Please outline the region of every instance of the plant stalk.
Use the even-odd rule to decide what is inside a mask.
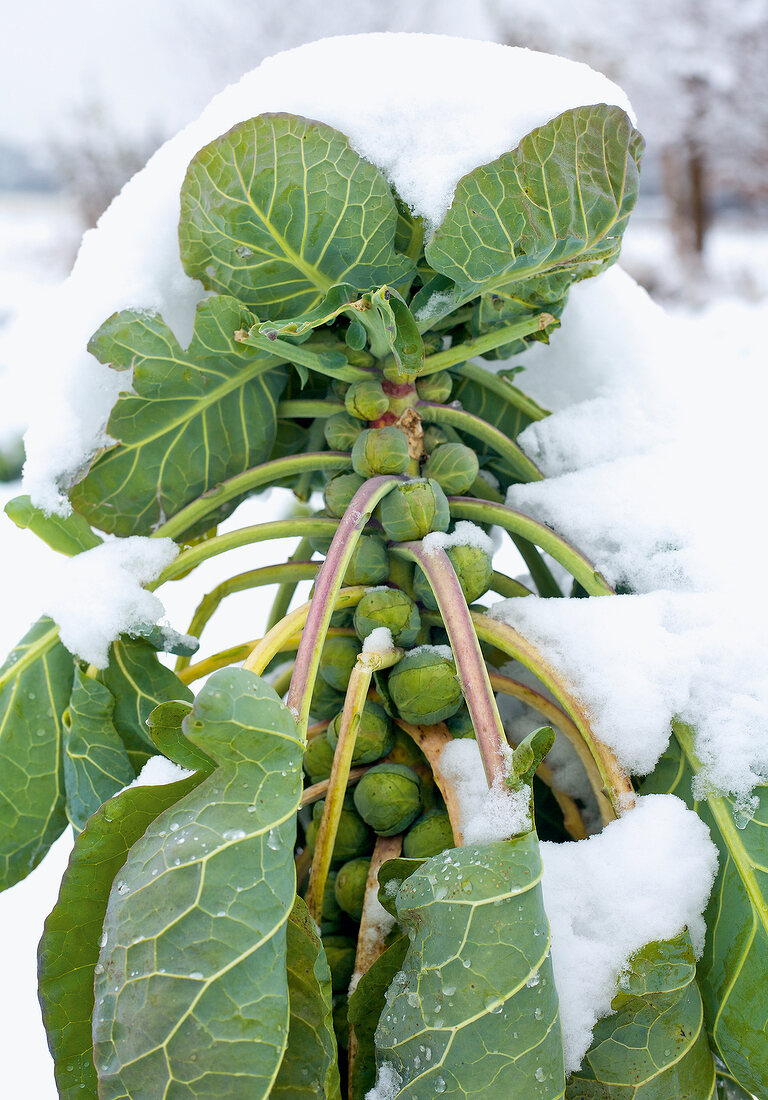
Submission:
[[[442,351],[426,357],[422,375],[444,370],[466,361],[477,355],[482,355],[516,339],[540,332],[551,325],[557,323],[553,316],[545,312],[511,325],[494,327],[491,331],[461,344],[454,345]],[[419,326],[421,332],[428,331],[429,323],[424,327]]]
[[[416,406],[425,422],[451,425],[468,435],[481,440],[488,445],[501,457],[507,461],[517,477],[525,483],[543,480],[543,476],[537,467],[524,453],[519,446],[500,431],[480,418],[461,409],[432,402],[420,401]]]

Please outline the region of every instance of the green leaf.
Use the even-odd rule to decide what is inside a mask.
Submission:
[[[350,283],[339,283],[331,287],[318,305],[313,310],[296,317],[279,321],[263,321],[258,326],[258,333],[273,340],[279,337],[303,336],[316,328],[333,320],[350,307],[359,299],[359,293]]]
[[[593,275],[616,260],[620,249],[621,237],[637,196],[642,139],[624,112],[616,107],[599,104],[569,110],[527,135],[516,149],[488,164],[475,169],[459,181],[451,208],[424,250],[431,267],[456,282],[466,299],[489,292],[510,291],[515,284],[567,269],[571,282]]]
[[[179,766],[196,771],[201,770],[207,775],[216,767],[215,762],[186,736],[183,730],[183,723],[192,710],[191,704],[183,701],[172,700],[161,704],[152,711],[147,720],[150,738],[160,752]]]
[[[67,825],[61,740],[61,717],[69,701],[74,669],[72,657],[58,639],[58,631],[51,619],[43,617],[34,624],[10,655],[0,671],[0,772],[3,778],[0,793],[0,890],[9,887],[32,871]]]
[[[390,188],[376,168],[352,150],[346,137],[325,124],[286,114],[264,114],[238,125],[197,153],[190,165],[181,192],[180,250],[185,271],[211,289],[232,294],[264,316],[277,319],[296,317],[315,309],[333,284],[347,282],[360,289],[401,281],[412,273],[414,263],[394,250],[397,210]]]
[[[696,982],[696,962],[688,933],[684,932],[672,940],[646,945],[632,957],[612,1003],[613,1014],[598,1021],[593,1033],[593,1042],[580,1067],[569,1079],[566,1096],[570,1100],[708,1100],[715,1095],[715,1066],[705,1031],[701,998]]]
[[[66,792],[67,816],[77,831],[82,830],[89,816],[103,803],[135,779],[135,773],[124,744],[116,730],[113,721],[115,701],[110,691],[101,683],[87,676],[78,668],[75,675],[69,707],[64,717],[64,771]]]
[[[28,494],[13,498],[5,506],[5,512],[19,528],[30,530],[55,550],[68,556],[72,556],[100,545],[103,541],[91,528],[84,517],[75,512],[64,518],[54,514],[48,515],[33,505]]]
[[[132,369],[133,392],[123,392],[113,410],[106,430],[119,442],[98,454],[85,478],[72,488],[70,496],[75,508],[102,530],[122,535],[147,534],[214,485],[267,459],[272,448],[276,429],[276,405],[284,387],[287,373],[275,357],[245,347],[233,340],[234,331],[253,326],[254,316],[233,298],[215,297],[202,300],[197,309],[190,348],[183,350],[170,329],[158,315],[124,310],[108,319],[91,340],[89,349],[100,361],[120,370]],[[239,501],[231,501],[215,516],[206,516],[206,529],[231,512]]]
[[[349,1081],[349,1100],[364,1100],[366,1094],[375,1082],[376,1073],[374,1036],[378,1021],[384,1009],[386,992],[402,966],[408,946],[408,938],[402,935],[392,943],[373,963],[360,980],[355,991],[349,999],[348,1017],[357,1041],[357,1050]]]
[[[396,366],[401,375],[411,378],[417,376],[421,371],[424,365],[425,354],[423,342],[415,320],[410,310],[400,295],[392,287],[384,286],[371,295],[371,302],[381,317]]]
[[[268,684],[245,669],[226,669],[214,673],[198,695],[183,728],[188,738],[220,765],[195,790],[158,818],[135,845],[112,890],[105,920],[94,1016],[94,1048],[101,1100],[170,1095],[211,1096],[239,1094],[253,1100],[267,1097],[278,1073],[288,1035],[289,1009],[286,970],[286,924],[295,898],[294,842],[302,782],[302,746],[291,714]]]
[[[271,1100],[301,1100],[305,1097],[327,1100],[341,1100],[337,1047],[333,1024],[331,981],[329,966],[320,940],[303,899],[296,897],[287,926],[287,971],[290,1008],[290,1019],[287,1045],[276,1081],[269,1095]]]
[[[402,970],[388,992],[386,1006],[375,1034],[379,1069],[386,1063],[401,1077],[397,1098],[443,1095],[464,1100],[468,1096],[524,1097],[528,1100],[563,1098],[565,1083],[557,996],[552,973],[549,930],[541,894],[541,863],[536,835],[529,833],[509,841],[450,850],[426,861],[398,890],[397,907],[400,920],[407,925],[411,940]]]
[[[174,672],[161,663],[154,648],[146,641],[123,636],[111,646],[109,666],[99,673],[97,679],[109,689],[115,700],[114,724],[127,749],[132,764],[137,771],[156,750],[149,733],[147,722],[152,711],[161,703],[168,701],[191,701],[192,693]]]
[[[167,625],[155,624],[142,627],[135,630],[132,636],[145,639],[156,651],[182,656],[189,657],[195,654],[199,648],[199,641],[189,635],[183,635]]]
[[[469,327],[471,336],[478,337],[501,326],[508,326],[539,316],[544,312],[554,317],[554,322],[523,337],[513,340],[494,349],[482,353],[484,358],[490,360],[507,359],[526,350],[533,341],[548,343],[551,332],[555,328],[566,302],[569,289],[573,281],[571,271],[558,271],[549,275],[523,281],[513,287],[512,292],[484,294],[475,302]]]
[[[531,786],[536,770],[552,748],[555,738],[554,729],[550,726],[544,726],[533,731],[524,738],[515,748],[512,755],[509,783],[513,787]]]
[[[103,923],[113,879],[126,860],[129,850],[155,818],[194,788],[201,780],[201,776],[193,776],[168,785],[135,787],[108,801],[92,815],[77,839],[62,881],[57,903],[47,919],[38,951],[39,998],[50,1049],[53,1056],[56,1081],[61,1100],[96,1100],[97,1082],[92,1050],[91,1019],[94,1006],[94,981]]]
[[[384,862],[380,868],[378,874],[379,887],[378,894],[378,899],[383,908],[393,916],[397,918],[396,895],[400,885],[424,863],[424,859],[411,859],[403,857],[397,857]]]
[[[768,1096],[768,1022],[764,1005],[768,981],[768,787],[757,788],[759,803],[752,819],[745,822],[732,799],[712,794],[703,801],[693,797],[693,783],[701,766],[693,747],[693,729],[676,721],[670,745],[651,776],[644,782],[643,793],[671,792],[684,800],[704,820],[719,851],[719,867],[705,915],[707,933],[704,951],[697,970],[708,1030],[715,1050],[735,1079],[749,1093]]]

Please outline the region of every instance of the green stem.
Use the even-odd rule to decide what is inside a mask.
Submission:
[[[325,452],[323,453],[286,456],[249,469],[222,482],[182,509],[153,532],[153,537],[168,537],[178,540],[187,530],[218,510],[223,504],[264,486],[311,469],[329,471],[346,469],[350,463],[349,454],[342,452]]]
[[[532,566],[537,564],[530,557],[523,541],[541,548],[568,571],[582,586],[589,595],[607,595],[614,594],[613,590],[605,579],[579,551],[549,527],[505,505],[461,497],[450,497],[449,502],[453,518],[497,525],[509,531],[536,581]],[[548,594],[562,594],[547,569],[556,591]],[[520,537],[521,543],[517,542],[516,536]],[[546,569],[545,563],[540,563]]]
[[[563,598],[563,593],[554,576],[535,545],[518,535],[511,536],[513,542],[528,568],[531,577],[536,587],[539,596],[546,598]]]
[[[551,414],[548,410],[544,409],[504,377],[478,364],[471,362],[465,362],[453,368],[452,373],[476,382],[489,391],[500,397],[505,403],[513,405],[532,421],[544,419]]]
[[[151,592],[167,581],[175,580],[185,576],[202,562],[230,550],[262,541],[300,536],[323,538],[333,536],[338,525],[338,520],[321,517],[292,517],[284,520],[278,520],[249,526],[211,538],[205,542],[182,551],[154,582],[146,586]]]
[[[302,605],[286,616],[261,639],[253,645],[243,664],[244,668],[261,676],[278,652],[294,648],[294,641],[298,638],[298,648],[301,649],[305,631],[314,603],[314,598]],[[345,588],[337,591],[331,603],[329,618],[333,611],[354,607],[359,603],[366,591],[365,586],[359,585]],[[323,644],[330,631],[326,631],[323,637]],[[340,632],[345,635],[350,632],[345,629]],[[306,722],[302,729],[306,735]],[[316,658],[319,664],[320,653]],[[296,678],[294,669],[293,682]]]
[[[500,431],[480,418],[461,409],[430,402],[420,401],[416,406],[425,422],[452,425],[464,433],[481,440],[508,462],[516,477],[525,482],[543,480],[543,476],[535,465],[516,444]]]
[[[201,635],[203,630],[223,600],[229,595],[266,585],[289,581],[297,582],[303,580],[313,579],[319,567],[319,563],[298,561],[266,566],[247,571],[229,578],[222,582],[203,597],[195,611],[187,632],[198,639]],[[187,667],[191,661],[189,657],[182,656],[177,659],[176,671]]]
[[[546,312],[510,325],[496,327],[490,332],[427,357],[421,376],[452,367],[473,357],[495,349],[514,340],[542,331],[555,322],[555,318]]]
[[[284,581],[279,586],[266,625],[266,632],[273,628],[287,613],[296,588],[296,581]],[[309,561],[312,555],[312,550],[309,539],[304,536],[300,541],[296,549],[289,559],[290,562]]]
[[[490,590],[505,598],[527,597],[533,594],[530,589],[516,580],[494,570],[492,574],[489,586]]]
[[[338,344],[338,351],[326,348],[321,352],[312,351],[310,347],[299,344],[292,344],[285,340],[273,339],[264,336],[248,334],[241,343],[268,353],[294,365],[298,364],[325,376],[350,383],[361,380],[369,380],[372,376],[371,371],[349,365],[344,354],[343,345]]]
[[[294,399],[279,402],[277,408],[277,419],[295,419],[326,418],[345,410],[345,404],[323,400],[311,400]]]

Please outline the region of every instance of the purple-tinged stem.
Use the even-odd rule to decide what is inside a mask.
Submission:
[[[489,787],[505,778],[505,759],[506,737],[485,663],[462,589],[447,553],[440,546],[426,552],[420,542],[411,542],[392,547],[393,552],[409,557],[421,567],[432,589],[449,638],[466,703],[472,720]]]
[[[294,671],[286,702],[294,715],[303,737],[307,727],[311,699],[323,644],[333,611],[335,600],[359,537],[373,510],[380,500],[396,485],[405,479],[399,476],[377,476],[366,481],[355,494],[339,524],[323,564],[317,576],[310,608],[297,653]]]

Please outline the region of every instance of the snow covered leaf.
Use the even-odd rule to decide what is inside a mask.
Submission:
[[[109,689],[96,680],[87,676],[78,668],[75,675],[69,706],[64,716],[64,769],[67,815],[77,831],[82,830],[89,816],[105,801],[132,781],[135,773],[124,744],[116,730],[113,721],[115,701]]]
[[[114,724],[127,749],[131,762],[136,770],[157,750],[149,734],[148,723],[149,716],[158,705],[167,701],[191,701],[193,696],[189,688],[181,682],[173,671],[161,663],[155,650],[147,641],[123,636],[111,645],[109,666],[97,675],[98,680],[108,688],[115,700]]]
[[[397,895],[398,916],[408,927],[411,941],[403,966],[387,993],[387,1003],[375,1034],[379,1075],[400,1082],[396,1097],[409,1097],[524,1096],[533,1100],[562,1098],[565,1086],[562,1041],[550,956],[550,936],[540,888],[542,868],[536,835],[530,832],[512,840],[451,850],[429,859],[401,885]]]
[[[110,417],[107,431],[118,442],[97,455],[86,477],[75,485],[69,494],[76,509],[98,528],[118,535],[150,534],[157,526],[214,485],[268,458],[276,432],[276,405],[284,387],[287,373],[276,358],[237,343],[233,338],[234,331],[254,325],[253,315],[234,299],[221,296],[202,300],[196,312],[193,337],[187,350],[182,349],[171,330],[158,315],[125,310],[110,317],[90,341],[89,349],[100,361],[120,370],[132,369],[132,391],[122,393]],[[228,515],[238,501],[225,505]],[[208,527],[216,520],[208,516]]]
[[[672,1097],[693,1100],[710,1100],[715,1094],[715,1068],[704,1025],[701,997],[696,982],[696,964],[689,936],[685,931],[673,940],[648,944],[633,956],[611,1006],[614,1014],[599,1020],[593,1032],[593,1042],[580,1067],[569,1079],[566,1096],[570,1100],[666,1100]]]
[[[38,951],[39,998],[61,1100],[97,1096],[97,1082],[92,1050],[91,1019],[94,1006],[94,973],[98,959],[102,926],[113,879],[126,860],[129,850],[156,817],[195,787],[202,780],[199,775],[162,786],[144,786],[131,788],[106,802],[90,817],[75,843],[55,907],[47,919]]]
[[[287,971],[290,1008],[290,1019],[287,1045],[276,1081],[269,1095],[271,1100],[300,1100],[314,1098],[325,1100],[341,1100],[336,1038],[333,1025],[331,979],[327,959],[303,898],[297,897],[287,925]]]
[[[517,148],[460,179],[451,208],[424,251],[433,269],[451,278],[466,296],[502,291],[516,292],[515,284],[567,268],[571,282],[594,274],[617,259],[621,237],[637,195],[642,139],[621,108],[600,104],[568,110],[524,137]],[[562,300],[564,288],[557,282],[555,302]]]
[[[241,1093],[255,1100],[268,1096],[278,1072],[288,1036],[289,1010],[286,970],[286,925],[295,897],[294,840],[302,777],[302,748],[292,716],[268,683],[244,669],[227,669],[214,673],[200,692],[184,725],[185,734],[220,766],[191,793],[159,817],[133,847],[113,887],[106,914],[94,1013],[94,1048],[101,1100],[139,1096],[149,1079],[155,1096],[173,1088],[200,1095],[227,1094],[226,1079],[235,1079]]]
[[[41,509],[33,505],[28,495],[14,497],[5,506],[5,512],[18,527],[30,530],[56,551],[71,556],[96,547],[102,543],[102,539],[91,529],[84,517],[75,512],[65,517],[54,514],[47,514]]]
[[[353,1028],[357,1046],[354,1060],[350,1066],[349,1083],[349,1100],[364,1100],[366,1093],[374,1086],[376,1074],[374,1034],[385,1004],[385,994],[402,965],[408,946],[408,937],[400,936],[376,959],[360,980],[354,992],[350,997],[348,1014],[349,1022]]]
[[[325,124],[286,114],[264,114],[240,124],[197,153],[190,165],[181,191],[180,249],[185,271],[208,288],[233,295],[265,317],[280,319],[300,316],[316,308],[333,284],[347,282],[361,289],[402,281],[413,272],[413,262],[394,252],[397,210],[390,187],[375,167],[351,149],[347,137]]]
[[[51,619],[43,617],[33,625],[0,669],[0,771],[3,781],[0,803],[0,890],[9,887],[31,872],[67,825],[61,741],[62,715],[69,701],[73,678],[73,658],[58,639],[58,632]]]
[[[679,722],[674,724],[675,735],[655,770],[644,784],[643,792],[668,791],[677,795],[696,811],[709,828],[719,852],[719,869],[705,915],[707,934],[704,951],[697,970],[707,1025],[713,1046],[738,1083],[751,1094],[768,1095],[768,1025],[765,1008],[765,992],[768,987],[768,787],[757,788],[758,805],[754,816],[747,821],[731,799],[713,794],[700,802],[691,791],[700,764],[693,749],[693,730]]]

